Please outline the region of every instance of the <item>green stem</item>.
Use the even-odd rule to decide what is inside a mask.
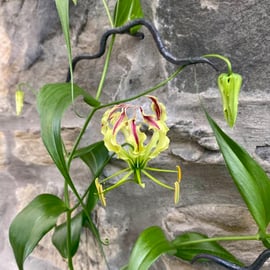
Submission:
[[[21,91],[25,92],[29,90],[30,91],[36,96],[37,96],[38,92],[39,91],[35,90],[32,86],[27,83],[21,82],[23,83],[19,83],[17,86],[17,90],[21,90]],[[25,88],[25,90],[22,89]]]
[[[206,54],[208,55],[204,55],[203,57],[208,58],[217,58],[222,60],[227,64],[228,70],[228,74],[231,75],[232,73],[232,68],[230,60],[228,58],[218,54]]]
[[[108,51],[106,55],[106,59],[104,65],[102,74],[98,88],[96,96],[96,99],[99,100],[100,96],[101,95],[104,84],[108,70],[111,56],[112,51],[114,42],[115,40],[115,35],[113,35],[109,45]]]
[[[125,99],[116,101],[96,107],[96,110],[102,109],[108,107],[119,104],[127,102],[132,101],[146,95],[151,93],[158,89],[159,88],[165,85],[170,81],[176,77],[185,67],[186,66],[181,66],[172,74],[166,79],[163,81],[159,83],[153,87],[150,88],[137,95],[130,98]]]
[[[66,218],[67,218],[66,222],[67,226],[67,246],[68,262],[68,268],[69,270],[73,270],[74,269],[72,260],[71,247],[71,211],[67,211]]]
[[[238,241],[251,240],[255,240],[259,241],[260,239],[259,233],[255,235],[237,236],[225,236],[209,238],[197,240],[189,241],[181,243],[174,244],[176,245],[174,246],[180,247],[188,245],[193,245],[198,244],[211,242],[226,241]]]
[[[115,35],[113,35],[109,45],[108,52],[107,52],[105,61],[101,78],[99,84],[98,89],[96,94],[96,98],[98,101],[101,95],[102,91],[104,85],[108,70],[111,56],[112,51],[115,39]],[[110,13],[109,8],[105,0],[103,0],[103,4],[107,15],[111,25],[111,27],[115,27],[114,26],[113,20]]]
[[[114,25],[112,17],[110,13],[109,8],[107,4],[106,0],[103,0],[103,3],[106,13],[111,25],[111,27],[114,27]]]
[[[74,270],[73,265],[71,251],[71,210],[68,210],[66,214],[67,233],[67,243],[66,241],[67,249],[68,265],[68,269],[70,270]],[[69,187],[67,181],[65,181],[64,188],[64,198],[66,206],[69,208],[70,206],[69,190],[68,187]]]
[[[89,124],[89,123],[94,115],[98,107],[97,108],[93,108],[90,112],[84,123],[84,124],[76,140],[70,153],[68,158],[67,163],[68,171],[70,168],[71,162],[75,153],[82,138]]]

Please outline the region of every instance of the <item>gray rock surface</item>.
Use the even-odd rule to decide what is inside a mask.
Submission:
[[[172,193],[148,182],[145,189],[129,184],[107,194],[107,208],[97,206],[95,213],[95,220],[100,229],[102,239],[110,239],[110,245],[104,248],[112,270],[118,269],[127,262],[131,248],[141,230],[152,225],[161,225],[170,238],[184,231],[195,230],[212,236],[237,233],[242,235],[256,232],[256,228],[227,172],[210,128],[201,109],[200,100],[225,131],[248,150],[263,166],[268,173],[270,169],[270,118],[269,64],[270,52],[269,48],[270,6],[267,0],[260,1],[188,0],[142,1],[146,17],[154,22],[163,37],[168,50],[179,57],[197,56],[209,53],[218,53],[226,55],[231,59],[234,71],[242,74],[244,81],[239,103],[239,116],[235,128],[229,129],[224,122],[220,97],[216,84],[217,75],[210,67],[201,65],[186,68],[176,79],[155,93],[167,107],[170,142],[170,148],[152,163],[155,167],[172,168],[181,163],[183,174],[180,205],[174,207]],[[64,81],[67,70],[66,50],[53,0],[12,0],[8,1],[0,0],[0,193],[0,270],[17,270],[8,239],[8,227],[14,216],[38,194],[47,192],[63,196],[63,179],[52,163],[41,142],[38,116],[35,107],[35,96],[29,89],[37,90],[46,83]],[[145,36],[143,42],[128,36],[117,37],[108,76],[102,97],[102,102],[124,98],[144,90],[163,80],[177,68],[167,63],[159,55],[149,34],[144,28]],[[100,35],[110,27],[101,1],[79,0],[78,7],[71,7],[71,30],[73,54],[97,52]],[[26,270],[66,269],[66,265],[51,244],[49,237],[45,237],[24,265]],[[105,265],[97,246],[89,233],[83,233],[80,250],[74,258],[75,270],[85,269],[104,270]],[[94,95],[101,75],[104,58],[90,62],[82,61],[76,70],[75,81]],[[174,270],[179,269],[187,270],[194,269],[213,270],[222,268],[208,263],[191,265],[164,255],[152,269]],[[263,248],[259,243],[241,243],[224,243],[237,256],[247,264],[251,263]],[[63,135],[70,146],[83,122],[70,109],[63,122]],[[84,165],[76,161],[72,167],[72,174],[81,193],[86,187],[90,177]],[[18,84],[27,82],[25,106],[22,116],[15,117],[14,93]],[[98,113],[95,121],[87,131],[83,144],[102,139],[99,130],[101,113]],[[105,177],[124,165],[116,160],[104,172]],[[86,110],[79,102],[78,109],[81,114],[86,115]],[[217,62],[221,71],[227,71],[222,62]],[[167,174],[163,180],[171,183],[172,179]],[[108,1],[112,8],[115,1]]]

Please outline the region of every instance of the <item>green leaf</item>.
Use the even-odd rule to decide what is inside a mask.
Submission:
[[[70,42],[69,23],[69,0],[55,0],[57,10],[60,20],[62,28],[62,30],[64,34],[65,40],[67,47],[68,52],[70,55],[71,57],[71,47]]]
[[[114,23],[115,27],[121,26],[127,23],[128,21],[133,20],[138,18],[142,18],[144,17],[143,12],[141,5],[140,0],[118,0],[115,7],[114,14]],[[138,27],[136,26],[131,29],[131,34],[135,33],[139,30],[140,26]]]
[[[67,224],[66,222],[56,227],[54,233],[52,237],[52,241],[54,245],[60,253],[62,257],[66,258],[68,257],[67,244]],[[74,256],[77,251],[79,244],[80,238],[83,222],[83,216],[82,212],[80,212],[71,219],[71,256]]]
[[[109,154],[109,152],[105,146],[103,141],[99,141],[86,147],[78,149],[74,154],[74,158],[81,158],[90,169],[94,178],[99,177],[107,163],[108,163],[111,157]],[[91,213],[99,200],[95,183],[93,180],[89,187],[88,196],[86,202],[86,207],[89,213]],[[102,242],[100,236],[99,232],[97,228],[93,222],[86,217],[85,213],[83,213],[83,225],[91,230],[100,243]]]
[[[65,152],[63,146],[63,142],[61,138],[61,120],[65,110],[69,107],[72,102],[71,86],[70,83],[58,83],[54,84],[48,84],[43,87],[40,91],[38,95],[37,101],[38,105],[38,110],[40,115],[41,127],[41,134],[44,144],[53,160],[65,179],[69,178],[68,170],[66,164],[65,156]],[[76,85],[74,85],[74,96],[75,98],[81,95],[90,102],[90,100],[93,106],[98,106],[99,102],[97,101],[82,89]]]
[[[98,177],[110,159],[110,156],[108,151],[106,147],[105,146],[103,141],[99,141],[86,147],[78,149],[74,154],[74,158],[79,157],[81,158],[90,169],[92,173],[95,177]]]
[[[216,242],[206,242],[190,244],[188,243],[199,241],[204,239],[208,239],[209,238],[205,235],[199,233],[193,232],[188,232],[176,237],[172,242],[177,251],[174,255],[175,256],[184,260],[191,261],[196,255],[203,254],[209,254],[214,255],[242,266],[242,263],[239,261],[230,253],[220,245]]]
[[[77,150],[74,155],[74,158],[78,158],[77,157],[81,158],[90,169],[94,178],[99,177],[107,163],[108,163],[111,157],[109,154],[109,152],[105,146],[103,141],[100,141],[85,147]],[[96,187],[94,182],[93,180],[90,186],[86,205],[89,212],[93,210],[95,206],[98,201],[98,197]]]
[[[270,201],[270,182],[269,178],[261,167],[247,152],[247,151],[240,146],[221,130],[215,121],[205,111],[209,124],[210,124],[215,136],[221,152],[223,156],[227,167],[238,189],[250,212],[257,224],[262,234],[265,233],[270,220],[270,213],[269,209]]]
[[[57,219],[59,215],[68,210],[63,201],[57,197],[53,195],[49,194],[41,194],[28,204],[15,218],[12,222],[9,229],[9,238],[16,260],[18,266],[20,270],[22,270],[24,261],[33,250],[39,242],[43,236],[55,226]]]
[[[62,29],[64,35],[65,41],[67,48],[69,65],[71,72],[71,81],[73,81],[72,66],[72,53],[70,40],[69,23],[69,0],[55,0],[57,10],[60,20],[62,28]],[[74,0],[74,4],[76,4],[76,1]]]
[[[128,270],[143,270],[147,269],[158,259],[161,254],[170,252],[171,253],[175,252],[173,245],[167,240],[161,228],[156,226],[148,228],[141,233],[134,246],[131,255],[128,265]]]

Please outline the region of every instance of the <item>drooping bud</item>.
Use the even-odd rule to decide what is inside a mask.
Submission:
[[[24,92],[21,90],[17,90],[15,94],[16,110],[16,114],[18,117],[21,113],[23,108],[24,102]]]
[[[238,99],[240,90],[242,83],[242,76],[238,74],[234,73],[229,74],[223,73],[219,75],[218,80],[218,85],[221,95],[222,95],[223,109],[225,119],[230,127],[233,127],[236,121],[238,110]]]

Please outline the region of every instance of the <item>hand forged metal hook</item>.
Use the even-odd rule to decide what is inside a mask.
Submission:
[[[215,70],[217,70],[216,66],[212,62],[206,58],[202,57],[197,57],[177,58],[174,56],[166,49],[158,31],[152,23],[142,18],[140,19],[135,19],[120,27],[110,29],[105,32],[102,36],[100,42],[99,51],[95,54],[91,55],[87,54],[83,54],[73,58],[72,63],[72,70],[74,71],[76,66],[79,61],[86,59],[90,60],[95,59],[101,57],[105,53],[107,40],[111,35],[118,34],[130,34],[130,29],[136,26],[142,25],[146,27],[150,32],[161,55],[169,62],[176,65],[180,66],[193,65],[191,64],[204,63],[211,65]],[[144,38],[144,34],[138,31],[134,36],[142,39]],[[70,82],[70,69],[67,75],[66,82]]]
[[[218,264],[223,266],[228,269],[233,270],[260,270],[261,268],[264,264],[270,257],[270,249],[266,249],[268,250],[264,250],[258,257],[250,266],[240,266],[216,256],[208,254],[200,254],[194,257],[191,262],[192,263],[200,259],[206,259],[211,260]]]

